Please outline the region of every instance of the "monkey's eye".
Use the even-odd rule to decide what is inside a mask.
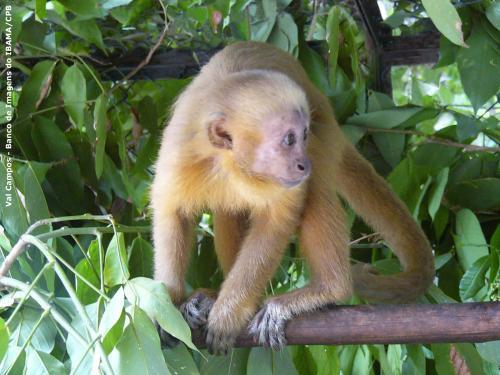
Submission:
[[[305,142],[306,138],[307,140],[308,134],[308,129],[307,128],[305,129],[304,130],[303,138]]]
[[[291,132],[287,134],[283,140],[283,143],[288,146],[291,146],[295,144],[296,142],[296,138],[294,133]]]

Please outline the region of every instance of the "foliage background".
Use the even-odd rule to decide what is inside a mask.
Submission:
[[[394,188],[427,233],[436,255],[436,282],[421,302],[439,303],[499,300],[500,227],[499,222],[500,197],[499,130],[500,3],[496,1],[385,1],[380,3],[394,35],[410,35],[426,29],[430,17],[442,34],[439,61],[435,66],[398,67],[392,70],[393,98],[373,90],[373,51],[365,42],[363,32],[345,2],[272,0],[268,1],[236,0],[163,1],[143,0],[19,0],[12,3],[13,27],[10,31],[2,24],[3,39],[10,32],[15,46],[13,95],[15,110],[12,122],[14,145],[10,159],[3,147],[0,166],[1,197],[9,181],[15,189],[10,206],[1,204],[0,262],[22,237],[27,247],[4,278],[0,304],[0,373],[88,373],[95,371],[122,373],[282,374],[452,374],[466,368],[473,374],[500,374],[500,343],[411,345],[297,346],[276,354],[260,348],[234,350],[226,357],[214,357],[194,349],[188,328],[160,285],[151,279],[152,249],[149,230],[148,193],[159,137],[173,101],[190,79],[132,80],[104,80],[115,67],[102,68],[102,59],[117,58],[138,47],[151,49],[162,33],[166,8],[168,28],[161,48],[211,49],[238,40],[257,40],[269,42],[297,56],[316,85],[329,97],[345,132]],[[189,288],[218,286],[222,279],[214,257],[210,214],[200,217],[195,250],[187,282]],[[395,272],[400,267],[380,238],[362,223],[349,211],[353,239],[363,239],[353,244],[352,261],[372,262],[383,272]],[[293,242],[267,292],[273,294],[303,286],[309,278],[297,245]],[[185,343],[173,349],[162,350],[152,320]],[[6,139],[9,119],[4,101],[0,103],[1,137]],[[2,98],[8,88],[2,78]],[[2,21],[8,8],[2,4]]]

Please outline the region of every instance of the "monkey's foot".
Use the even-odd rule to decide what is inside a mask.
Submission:
[[[184,318],[188,324],[191,329],[205,329],[208,321],[208,316],[213,306],[215,299],[209,296],[202,291],[198,291],[193,294],[188,300],[181,305],[180,310]]]
[[[219,329],[214,329],[209,325],[207,328],[206,345],[209,353],[217,355],[227,355],[229,351],[234,345],[238,332],[233,333],[217,330]]]
[[[179,344],[180,340],[170,334],[162,329],[158,323],[156,323],[156,327],[159,335],[161,344],[169,348],[173,348]]]
[[[251,335],[253,335],[255,341],[266,347],[270,347],[274,350],[281,350],[286,344],[285,329],[286,323],[290,316],[282,309],[280,305],[269,300],[254,317],[249,326],[249,331]]]

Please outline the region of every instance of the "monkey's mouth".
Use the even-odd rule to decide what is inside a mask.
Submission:
[[[279,180],[280,184],[286,188],[292,188],[297,186],[301,184],[303,181],[307,179],[307,175],[306,177],[302,177],[298,179],[291,179],[279,178]]]

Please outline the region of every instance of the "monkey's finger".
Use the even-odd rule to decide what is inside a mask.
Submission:
[[[286,343],[285,330],[286,320],[281,318],[273,319],[272,318],[269,328],[268,327],[269,332],[268,337],[269,335],[269,346],[274,350],[282,350],[285,345],[286,347]]]

